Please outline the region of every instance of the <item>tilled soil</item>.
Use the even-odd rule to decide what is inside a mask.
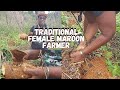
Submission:
[[[62,71],[63,71],[62,75],[62,79],[111,79],[113,78],[112,75],[108,70],[108,68],[106,64],[105,59],[104,57],[95,57],[97,56],[90,58],[92,59],[85,58],[84,62],[72,63],[70,61],[69,53],[65,51],[66,52],[62,51],[64,52],[62,56],[63,58],[62,63],[63,61]]]

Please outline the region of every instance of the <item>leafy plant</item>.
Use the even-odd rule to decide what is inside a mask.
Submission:
[[[120,62],[116,63],[114,63],[110,60],[106,60],[106,62],[108,66],[108,70],[111,72],[113,76],[120,76],[120,68],[119,64]]]
[[[64,16],[64,12],[62,12],[61,19],[62,27],[68,27],[68,19],[69,17],[65,15]]]
[[[0,68],[0,79],[4,78],[2,74],[2,70]]]

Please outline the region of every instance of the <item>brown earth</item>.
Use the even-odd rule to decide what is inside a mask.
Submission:
[[[62,56],[63,58],[62,63],[63,61],[62,71],[63,71],[62,75],[62,79],[111,79],[113,78],[112,75],[108,70],[108,68],[106,64],[105,59],[104,57],[92,57],[91,59],[85,58],[84,62],[80,63],[82,62],[74,63],[69,62],[71,61],[69,56],[69,52],[68,54],[69,50],[67,53],[66,50],[62,51],[64,52]]]

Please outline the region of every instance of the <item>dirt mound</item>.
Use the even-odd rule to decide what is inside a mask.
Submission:
[[[86,79],[108,79],[112,78],[112,74],[108,71],[108,67],[107,66],[104,58],[102,57],[98,58],[100,57],[95,57],[95,58],[89,61],[91,66],[90,66],[84,65],[83,68],[84,69],[87,71],[86,74],[81,78]],[[86,67],[87,66],[87,70]]]
[[[72,63],[69,61],[71,61],[69,56],[69,52],[68,54],[69,51],[65,52],[67,51],[65,50],[62,56],[63,58],[62,63],[63,61],[62,71],[63,71],[62,75],[62,79],[108,79],[112,78],[112,74],[108,71],[108,68],[105,61],[104,57],[95,57],[91,59],[85,58],[85,61],[83,62]]]

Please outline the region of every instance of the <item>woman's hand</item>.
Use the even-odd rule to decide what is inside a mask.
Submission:
[[[28,35],[24,33],[20,33],[22,34],[19,34],[19,38],[23,40],[27,40],[28,36]]]
[[[70,55],[72,62],[79,62],[84,61],[85,56],[81,51],[77,51],[70,54]]]

